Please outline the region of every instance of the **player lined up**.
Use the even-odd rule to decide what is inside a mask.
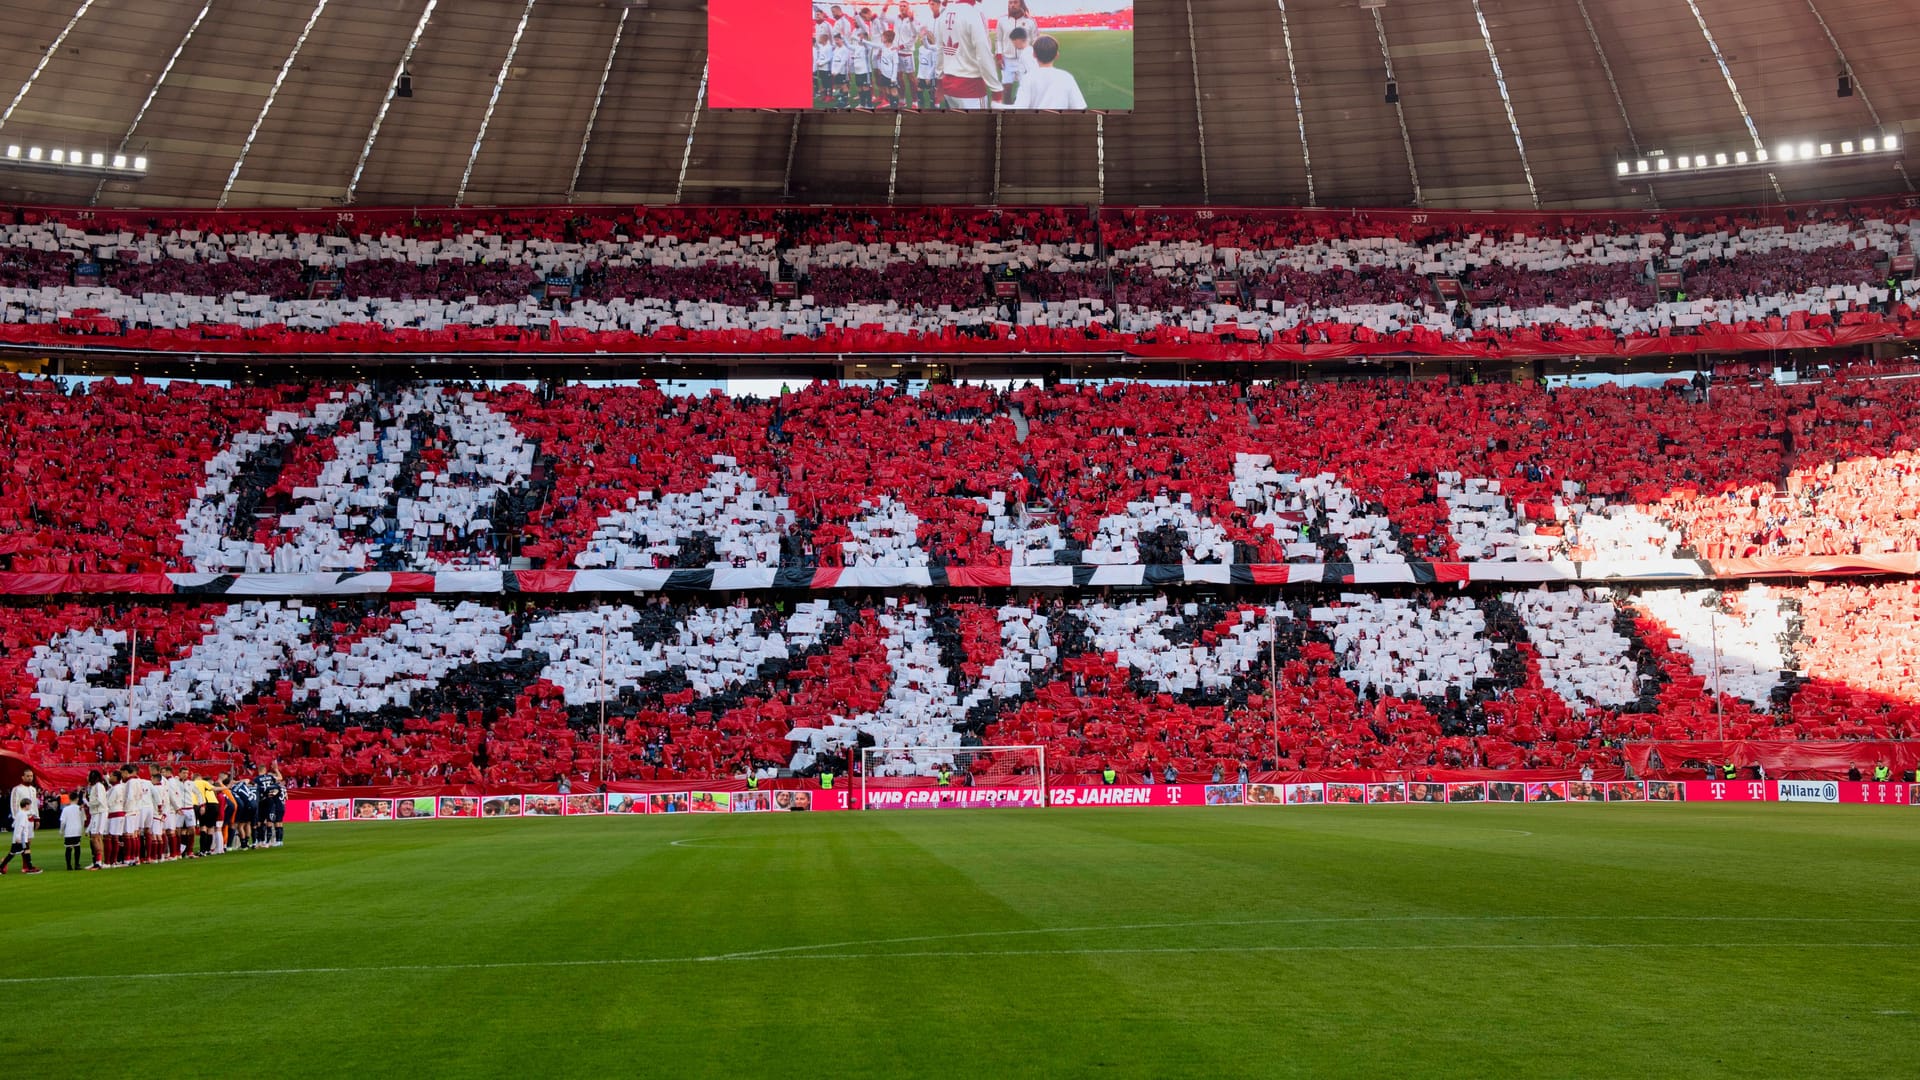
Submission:
[[[212,856],[236,850],[282,846],[287,786],[277,766],[237,775],[222,772],[210,779],[189,768],[158,767],[153,780],[130,765],[105,771],[91,770],[84,790],[60,794],[59,826],[65,846],[66,868],[94,870]],[[13,841],[7,858],[0,861],[0,875],[17,854],[27,873],[36,873],[30,850],[42,803],[31,769],[7,796],[12,809]],[[82,835],[90,842],[92,862],[83,867]]]
[[[1087,105],[1073,74],[1053,67],[1060,53],[1057,39],[1039,34],[1038,25],[1023,0],[1009,0],[1008,15],[991,29],[976,0],[930,0],[921,13],[890,1],[877,12],[869,9],[850,14],[841,4],[815,9],[813,64],[816,103],[824,107],[876,109],[1085,109]]]

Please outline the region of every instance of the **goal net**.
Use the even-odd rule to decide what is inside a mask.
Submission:
[[[1045,748],[1038,746],[1010,746],[882,747],[862,748],[859,791],[864,809],[954,809],[1046,805]]]

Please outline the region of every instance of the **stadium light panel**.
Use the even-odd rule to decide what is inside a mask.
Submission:
[[[105,154],[100,152],[93,152],[89,157],[89,164],[94,167],[104,167],[106,160]]]
[[[134,159],[133,164],[133,168],[137,171],[145,171],[148,166],[148,159],[142,155]]]
[[[30,161],[39,161],[43,159],[43,151],[41,147],[36,146],[29,148],[28,157]]]
[[[65,153],[62,149],[56,148],[51,152],[51,161],[56,164],[63,164],[65,160]]]
[[[6,152],[6,156],[10,159],[19,159],[22,155],[22,149],[18,144],[8,145]]]
[[[112,160],[112,166],[117,169],[123,169],[127,167],[127,157],[123,154],[115,154]]]
[[[1806,163],[1821,158],[1892,152],[1898,148],[1898,137],[1881,134],[1823,142],[1782,143],[1772,150],[1762,147],[1696,154],[1667,155],[1657,151],[1646,159],[1615,160],[1615,173],[1620,177],[1657,172],[1683,171],[1692,172],[1750,167],[1776,161],[1782,163]]]

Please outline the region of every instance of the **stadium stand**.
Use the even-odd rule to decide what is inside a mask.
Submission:
[[[982,388],[815,385],[771,400],[669,395],[653,385],[480,388],[403,383],[300,383],[254,389],[102,380],[67,394],[48,382],[0,376],[0,433],[19,481],[0,495],[0,573],[288,573],[489,569],[900,568],[1569,562],[1573,563],[1920,553],[1910,502],[1915,454],[1911,383],[1897,378],[1638,389],[1400,383]]]
[[[516,782],[599,770],[598,704],[607,702],[610,771],[646,780],[816,767],[865,742],[1040,744],[1062,772],[1092,774],[1109,761],[1203,777],[1214,769],[1622,768],[1628,749],[1704,740],[1877,742],[1917,735],[1911,580],[1663,585],[1591,580],[1596,568],[1833,552],[1837,546],[1910,552],[1911,382],[1888,378],[1643,389],[1379,382],[1168,386],[813,386],[769,400],[669,394],[654,386],[303,382],[263,388],[102,380],[64,394],[53,381],[0,378],[0,427],[18,480],[0,501],[0,582],[25,597],[0,608],[0,748],[47,761],[223,760],[267,752],[304,783],[432,780]],[[37,599],[79,571],[128,575],[133,592],[291,589],[273,575],[333,572],[392,591],[523,592],[496,596],[182,596],[179,600]],[[709,595],[613,600],[562,594],[593,571],[695,575]],[[1034,595],[926,590],[933,568],[951,585],[1009,583],[967,574],[981,567],[1059,569],[1090,590]],[[754,566],[794,572],[785,595],[729,601],[725,572]],[[1173,580],[1220,586],[1192,593],[1101,593],[1102,586]],[[1522,579],[1459,591],[1440,585],[1504,566]],[[1525,575],[1567,565],[1587,582],[1528,587]],[[1243,565],[1301,571],[1302,577],[1209,576]],[[1283,591],[1240,597],[1224,586],[1266,582]],[[1101,578],[1129,567],[1188,576]]]
[[[0,748],[48,761],[221,760],[271,753],[301,782],[519,781],[599,773],[598,708],[606,700],[609,772],[649,780],[818,767],[867,742],[1040,744],[1062,772],[1364,769],[1652,767],[1644,748],[1707,741],[1871,743],[1914,736],[1912,582],[1848,576],[1920,573],[1911,383],[1882,376],[1779,385],[1731,361],[1726,378],[1643,389],[1389,381],[904,387],[818,383],[767,400],[613,385],[301,381],[261,387],[106,379],[76,388],[0,375],[0,434],[14,473],[0,508]],[[314,212],[72,211],[18,206],[0,214],[0,341],[27,344],[214,352],[806,351],[1092,353],[1250,360],[1395,353],[1458,357],[1625,355],[1857,343],[1915,336],[1912,212],[1889,201],[1729,211],[1497,215],[1152,209],[702,208]]]
[[[512,351],[534,348],[720,351],[741,349],[1071,352],[1227,347],[1235,358],[1383,352],[1465,356],[1633,353],[1646,341],[1671,349],[1839,344],[1912,335],[1914,272],[1892,268],[1913,246],[1912,211],[1891,203],[1654,215],[1485,215],[1242,211],[652,208],[591,214],[578,208],[416,213],[97,213],[14,207],[0,222],[0,336],[9,342],[201,350]]]
[[[1870,585],[1664,589],[1538,588],[1461,595],[1418,588],[1399,595],[1328,590],[1290,591],[1279,605],[1172,597],[983,602],[910,593],[725,607],[665,599],[641,603],[427,599],[412,601],[259,600],[220,604],[0,608],[0,681],[7,702],[0,748],[48,760],[227,760],[270,754],[303,784],[441,780],[513,782],[597,774],[599,705],[604,693],[613,773],[651,780],[837,766],[856,745],[1040,744],[1061,774],[1095,774],[1108,762],[1198,776],[1222,769],[1617,768],[1623,740],[1890,740],[1920,735],[1920,706],[1906,695],[1916,651],[1911,582]],[[129,632],[139,641],[128,731]]]

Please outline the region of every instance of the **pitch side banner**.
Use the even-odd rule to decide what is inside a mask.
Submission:
[[[1043,805],[1041,793],[1037,788],[1000,788],[980,787],[970,788],[936,788],[870,789],[864,794],[865,808],[872,810],[902,809],[913,810],[968,809],[995,807],[1038,807]]]
[[[1029,112],[1130,111],[1134,102],[1133,0],[886,0],[709,0],[707,103],[711,108],[884,112],[1024,111]]]
[[[1223,802],[1224,794],[1215,790],[1209,800],[1210,789],[1232,787],[1238,791],[1239,785],[1172,784],[1168,785],[1128,785],[1054,788],[1049,793],[1049,804],[1055,807],[1223,805],[1236,805],[1239,800]]]
[[[877,789],[867,791],[865,809],[937,810],[1005,807],[1208,806],[1299,806],[1416,803],[1532,802],[1784,802],[1838,805],[1908,805],[1920,798],[1920,786],[1901,782],[1692,780],[1686,781],[1411,783],[1198,784],[1083,786],[1050,789],[1045,804],[1035,788],[937,788]],[[557,816],[860,810],[859,792],[843,790],[781,789],[730,793],[697,791],[576,795],[494,795],[394,798],[348,797],[288,800],[285,818],[288,823]]]
[[[1906,805],[1915,787],[1905,783],[1808,780],[1759,781],[1755,780],[1714,781],[1684,781],[1685,800],[1689,802],[1793,802],[1862,805]]]

